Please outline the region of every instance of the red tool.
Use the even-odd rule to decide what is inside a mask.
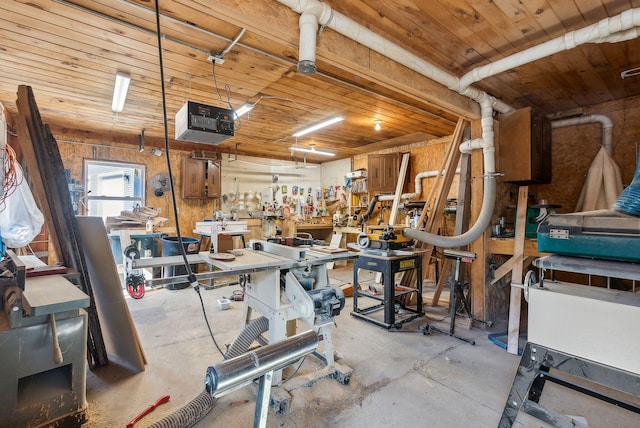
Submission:
[[[152,411],[158,406],[169,401],[170,397],[169,395],[165,395],[157,400],[157,401],[148,407],[131,421],[126,425],[126,428],[131,428],[139,421],[145,416],[149,414]]]

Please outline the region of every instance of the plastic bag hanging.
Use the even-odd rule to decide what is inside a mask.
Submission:
[[[0,232],[2,240],[7,247],[14,248],[20,248],[29,244],[39,234],[44,223],[44,219],[43,215],[36,204],[28,184],[23,178],[23,174],[19,165],[16,169],[16,176],[17,188],[5,200],[5,208],[0,214]]]

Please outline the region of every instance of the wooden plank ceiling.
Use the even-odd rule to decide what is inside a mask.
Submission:
[[[336,152],[335,160],[389,145],[383,143],[450,135],[459,116],[477,118],[478,108],[473,102],[326,28],[318,35],[317,74],[308,77],[297,73],[298,15],[275,0],[158,0],[169,139],[174,147],[209,149],[213,147],[174,142],[174,113],[188,100],[221,107],[238,107],[247,102],[257,103],[253,111],[236,124],[236,135],[216,147],[218,151],[284,159],[291,159],[291,144]],[[111,141],[136,144],[143,128],[147,146],[163,145],[164,132],[155,2],[146,0],[3,0],[0,4],[0,100],[10,113],[15,113],[16,90],[21,83],[32,86],[43,117],[58,139],[102,143]],[[326,0],[332,8],[458,78],[473,69],[640,5],[640,0],[351,0]],[[474,85],[514,107],[534,106],[552,114],[584,108],[595,104],[640,95],[640,77],[621,79],[621,71],[640,66],[640,41],[634,40],[614,44],[584,45],[486,79]],[[110,108],[114,76],[117,70],[131,74],[132,80],[124,111],[115,115]],[[345,115],[346,121],[296,141],[291,135],[305,126],[337,114]],[[208,54],[222,52],[244,27],[247,32],[224,58],[224,64],[213,65]],[[317,162],[327,159],[309,154],[308,161]],[[379,119],[382,129],[374,131],[374,121]]]

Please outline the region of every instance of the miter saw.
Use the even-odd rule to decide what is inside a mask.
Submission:
[[[404,226],[399,226],[383,225],[381,226],[368,226],[368,233],[360,233],[357,238],[356,245],[361,251],[388,252],[396,250],[406,249],[412,247],[414,243],[412,239],[405,237],[402,232]]]

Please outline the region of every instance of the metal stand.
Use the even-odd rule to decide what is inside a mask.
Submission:
[[[354,262],[353,299],[353,309],[351,315],[385,328],[400,328],[402,324],[424,315],[422,304],[422,252],[402,252],[398,251],[396,255],[386,256],[362,253]],[[382,273],[383,279],[383,292],[382,296],[372,294],[363,290],[358,290],[358,269],[364,269]],[[416,269],[416,288],[404,287],[395,285],[395,273]],[[412,293],[416,293],[416,310],[409,308],[396,299],[401,296],[407,296]],[[379,301],[379,304],[365,308],[358,308],[358,297],[365,297]],[[382,309],[384,310],[383,322],[373,318],[368,314]],[[396,321],[396,313],[400,308],[409,313]]]
[[[640,407],[636,404],[619,398],[622,393],[636,397],[640,396],[640,375],[588,360],[580,358],[533,343],[527,343],[523,352],[521,360],[499,423],[499,428],[507,428],[513,425],[519,412],[522,411],[556,427],[576,427],[575,421],[568,417],[546,408],[539,403],[546,381],[550,381],[579,392],[636,413],[640,413]],[[579,378],[579,383],[570,378],[566,374]],[[593,388],[597,385],[602,386],[601,390]],[[554,372],[549,371],[554,368]]]
[[[476,253],[448,249],[444,249],[444,257],[455,260],[454,273],[454,282],[450,292],[450,326],[448,332],[427,324],[427,331],[432,330],[439,332],[464,341],[474,346],[476,341],[459,336],[455,334],[455,322],[457,314],[457,298],[462,302],[464,313],[470,321],[475,321],[483,323],[490,327],[493,323],[492,322],[473,318],[471,314],[471,310],[460,281],[460,270],[461,262],[470,263],[474,261],[476,257]]]
[[[280,370],[310,353],[314,352],[318,345],[318,338],[316,333],[311,330],[283,340],[277,343],[271,344],[258,349],[208,367],[205,377],[205,386],[208,393],[212,396],[218,397],[252,383],[255,379],[259,379],[253,428],[265,428],[274,375],[274,371]]]

